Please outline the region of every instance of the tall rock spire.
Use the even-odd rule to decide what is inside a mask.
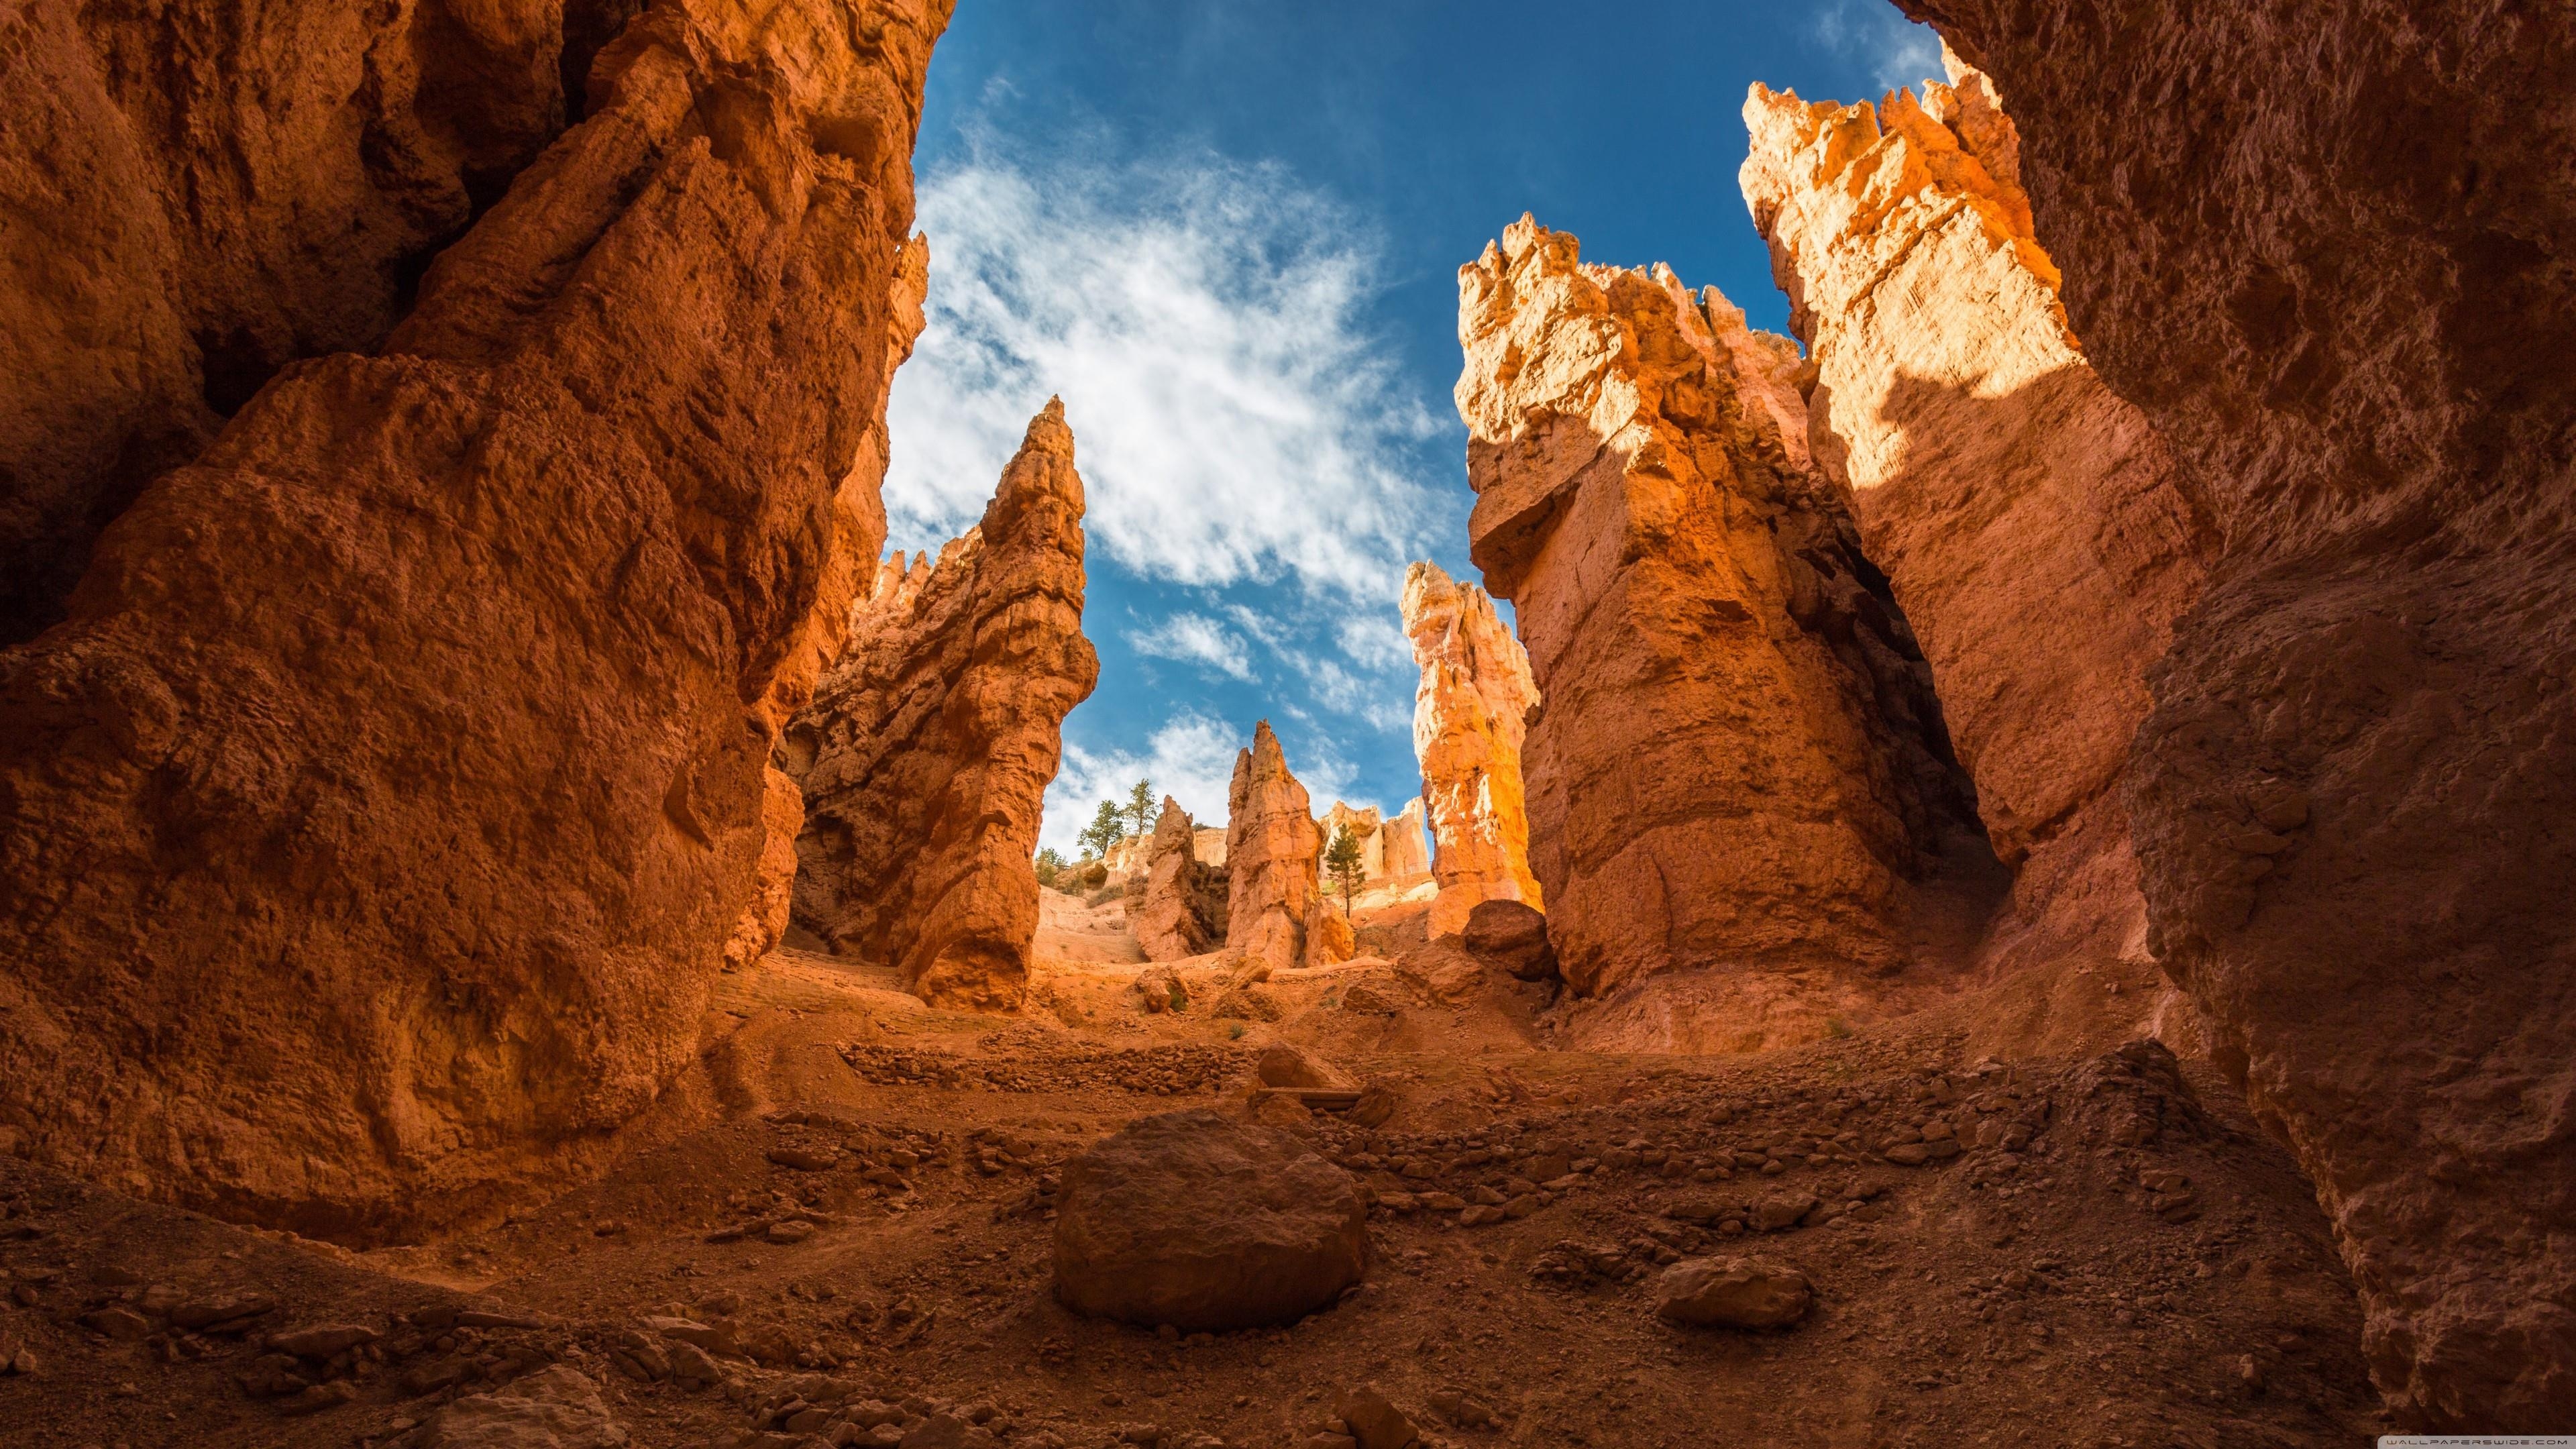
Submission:
[[[1867,975],[1904,967],[1911,887],[1968,809],[1918,654],[1836,491],[1808,466],[1794,345],[1751,333],[1722,297],[1693,295],[1666,269],[1628,271],[1582,264],[1575,240],[1523,218],[1460,273],[1460,334],[1466,365],[1455,395],[1470,433],[1471,553],[1496,593],[1512,599],[1541,703],[1524,746],[1532,865],[1567,982],[1594,995],[1680,972],[1848,967]],[[1782,1031],[1822,1033],[1823,1008]]]
[[[935,1004],[983,1010],[1015,1010],[1024,996],[1040,901],[1033,865],[1043,794],[1060,764],[1060,723],[1097,683],[1097,657],[1083,633],[1083,489],[1060,403],[1052,401],[1031,424],[979,526],[947,546],[915,588],[889,590],[857,613],[848,649],[792,724],[781,751],[807,805],[794,892],[794,922],[837,953],[899,967],[909,990]]]
[[[1541,905],[1541,891],[1529,868],[1527,819],[1521,757],[1528,712],[1539,700],[1526,653],[1502,622],[1483,588],[1455,583],[1433,562],[1415,562],[1407,572],[1402,599],[1403,619],[1421,673],[1414,717],[1414,744],[1423,784],[1422,811],[1436,842],[1431,866],[1439,887],[1427,927],[1434,936],[1460,932],[1473,905],[1491,898]]]

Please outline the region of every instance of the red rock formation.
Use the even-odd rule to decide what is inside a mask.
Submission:
[[[794,921],[836,953],[898,967],[909,990],[935,1004],[978,1010],[1015,1010],[1023,998],[1039,907],[1034,855],[1044,792],[1059,765],[1061,721],[1097,683],[1097,657],[1083,633],[1083,493],[1060,403],[1052,402],[1031,424],[978,528],[948,545],[915,591],[899,590],[854,620],[851,643],[790,727],[780,752],[803,792],[806,811],[794,892]]]
[[[1225,940],[1227,894],[1225,874],[1202,863],[1196,854],[1197,828],[1175,800],[1166,796],[1155,831],[1149,836],[1143,897],[1130,926],[1148,961],[1169,961],[1215,950]]]
[[[1380,828],[1380,859],[1383,875],[1388,880],[1401,882],[1431,874],[1432,866],[1426,831],[1424,801],[1418,796],[1407,801],[1395,818]]]
[[[1901,91],[1879,106],[1803,102],[1756,85],[1743,110],[1753,143],[1740,179],[1813,364],[1809,439],[1819,467],[1848,491],[1870,559],[1886,572],[1930,663],[1950,732],[1998,856],[2017,867],[2015,925],[2003,935],[2022,955],[2061,966],[2069,948],[2143,950],[2144,912],[2117,786],[2148,702],[2144,676],[2200,582],[2194,552],[2204,531],[2176,488],[2170,456],[2140,412],[2111,393],[2081,356],[2056,298],[2057,269],[2031,235],[2029,207],[2018,186],[2018,138],[1982,75],[1953,63],[1953,85],[1928,85],[1925,106]]]
[[[2462,1429],[2556,1431],[2576,1419],[2576,1143],[2566,1125],[2576,1086],[2575,755],[2568,662],[2576,652],[2576,285],[2570,281],[2576,8],[2562,0],[2526,6],[2068,4],[2063,0],[1906,0],[1996,81],[2024,135],[2019,170],[2087,357],[2173,447],[2183,488],[2225,541],[2150,684],[2155,706],[2135,742],[2128,798],[2157,954],[2214,1025],[2223,1059],[2316,1181],[2365,1300],[2373,1373],[2403,1418]]]
[[[1289,771],[1279,743],[1265,720],[1258,724],[1253,746],[1240,752],[1230,785],[1226,851],[1229,885],[1226,950],[1278,970],[1308,965],[1308,929],[1321,899],[1318,884],[1321,833],[1311,815],[1307,792]]]
[[[99,532],[159,473],[191,460],[270,377],[294,360],[375,348],[400,318],[429,258],[484,211],[582,108],[591,57],[633,7],[534,0],[500,6],[334,0],[251,8],[194,0],[135,7],[36,0],[0,20],[0,207],[12,220],[0,237],[0,644],[21,642],[62,617]]]
[[[888,578],[891,561],[878,562],[886,530],[881,490],[890,455],[885,415],[893,374],[908,357],[926,323],[927,239],[916,235],[902,251],[889,294],[890,323],[871,423],[832,503],[832,539],[817,596],[767,693],[760,713],[773,739],[811,698],[823,668],[846,648],[855,609],[891,605],[899,591],[919,588],[898,570]],[[803,800],[794,780],[771,762],[764,769],[763,845],[754,902],[738,923],[724,953],[728,967],[738,969],[777,946],[792,918],[792,886],[797,867],[795,843],[803,825]]]
[[[1417,562],[1408,570],[1401,607],[1420,673],[1413,736],[1424,789],[1421,799],[1437,845],[1430,865],[1439,885],[1427,927],[1434,936],[1459,932],[1474,905],[1489,898],[1541,904],[1541,890],[1529,867],[1526,801],[1521,763],[1528,711],[1539,701],[1526,653],[1496,613],[1490,597],[1477,585],[1457,585],[1434,563]]]
[[[883,385],[889,287],[911,214],[909,156],[941,0],[873,7],[863,27],[825,0],[709,4],[645,13],[589,66],[584,120],[551,145],[421,278],[417,302],[372,354],[313,357],[271,379],[195,462],[159,478],[105,532],[61,626],[0,658],[0,1103],[19,1151],[155,1195],[313,1231],[374,1238],[473,1209],[513,1175],[548,1172],[642,1108],[695,1052],[713,970],[755,887],[765,743],[754,715],[828,569],[834,502]],[[386,253],[325,196],[338,150],[257,179],[258,195],[324,199],[324,248],[255,230],[224,254],[279,268],[376,266]],[[133,22],[147,45],[115,73],[134,106],[178,125],[192,104],[193,30],[230,24],[179,5]],[[263,42],[280,65],[330,72],[374,36],[378,13],[333,4]],[[36,145],[92,214],[149,213],[153,202],[71,130]],[[190,121],[219,152],[242,134],[320,124],[250,72],[222,88],[251,111]],[[304,336],[322,349],[362,342],[383,311],[373,303]],[[441,106],[471,105],[485,83],[469,71],[440,86]],[[167,389],[119,392],[119,417],[150,415]],[[486,170],[445,161],[497,193],[516,142]],[[435,235],[465,213],[443,201],[408,234]],[[220,270],[178,276],[197,297],[224,291]],[[401,151],[399,135],[366,133],[361,154]],[[172,173],[198,164],[172,140]]]
[[[1522,219],[1459,276],[1465,370],[1456,393],[1470,432],[1472,554],[1497,594],[1512,599],[1543,706],[1527,734],[1531,857],[1566,980],[1588,995],[1682,968],[1901,968],[1910,879],[1928,867],[1961,803],[1922,663],[1832,488],[1807,466],[1791,344],[1754,338],[1721,297],[1693,298],[1671,274],[1582,266],[1574,239]]]

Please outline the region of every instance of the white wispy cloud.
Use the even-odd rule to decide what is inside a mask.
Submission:
[[[1251,682],[1257,678],[1250,664],[1248,647],[1243,638],[1217,621],[1200,614],[1186,612],[1170,615],[1153,628],[1128,632],[1126,641],[1140,654],[1198,665],[1236,680]]]
[[[1225,824],[1232,773],[1237,752],[1250,742],[1221,720],[1198,714],[1182,714],[1153,732],[1142,753],[1123,750],[1095,750],[1067,741],[1059,771],[1045,798],[1040,842],[1074,858],[1079,852],[1075,837],[1090,823],[1099,799],[1124,802],[1135,780],[1149,779],[1157,796],[1171,795],[1199,822],[1219,826]]]
[[[970,147],[971,161],[931,176],[919,191],[919,224],[932,245],[927,330],[894,384],[889,413],[894,452],[885,495],[898,543],[937,543],[977,517],[1030,417],[1052,393],[1063,396],[1088,491],[1087,531],[1094,548],[1141,577],[1203,587],[1266,579],[1353,598],[1390,599],[1439,510],[1410,451],[1440,431],[1427,406],[1401,386],[1391,351],[1367,333],[1361,316],[1375,282],[1373,256],[1348,218],[1281,168],[1204,155],[1115,166],[1022,162],[988,139]]]
[[[1812,17],[1814,37],[1828,48],[1845,54],[1867,67],[1876,86],[1888,92],[1910,87],[1919,88],[1922,81],[1943,77],[1939,35],[1930,27],[1912,22],[1883,0],[1828,0]]]

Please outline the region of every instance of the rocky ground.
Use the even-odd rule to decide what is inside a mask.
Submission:
[[[1401,907],[1363,929],[1361,961],[1266,982],[1232,982],[1214,959],[1168,966],[1054,959],[1017,1020],[937,1012],[892,989],[891,976],[788,951],[727,979],[702,1062],[601,1178],[456,1240],[360,1252],[244,1230],[1,1162],[0,1438],[13,1445],[576,1445],[1229,1446],[1460,1445],[2343,1445],[2377,1428],[2353,1295],[2305,1183],[2218,1083],[2150,1044],[1996,1054],[1990,991],[1790,1050],[1720,1058],[1546,1050],[1548,993],[1422,938]],[[1378,1126],[1270,1100],[1258,1110],[1358,1177],[1368,1199],[1369,1272],[1338,1304],[1284,1328],[1192,1335],[1076,1318],[1051,1293],[1052,1200],[1066,1160],[1130,1120],[1189,1106],[1242,1115],[1259,1048],[1287,1042],[1394,1096]],[[1668,1264],[1742,1257],[1807,1279],[1814,1307],[1786,1329],[1677,1327],[1655,1313]],[[1058,903],[1041,948],[1103,934]]]

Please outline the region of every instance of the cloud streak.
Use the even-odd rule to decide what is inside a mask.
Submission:
[[[1172,615],[1151,629],[1128,632],[1127,641],[1139,654],[1197,665],[1245,683],[1257,679],[1250,665],[1247,646],[1241,637],[1205,615],[1184,612]]]
[[[1088,532],[1095,546],[1140,578],[1202,587],[1293,580],[1303,592],[1389,599],[1439,511],[1417,451],[1441,429],[1401,385],[1388,352],[1361,322],[1374,282],[1374,259],[1341,213],[1276,167],[1202,156],[1105,167],[1061,160],[1023,165],[987,139],[921,188],[918,213],[932,251],[927,331],[891,393],[893,460],[885,495],[898,541],[921,546],[958,531],[977,515],[1027,421],[1051,393],[1063,396],[1089,492]]]
[[[1912,22],[1881,0],[1833,0],[1815,13],[1812,23],[1816,39],[1829,49],[1842,53],[1868,67],[1873,83],[1886,92],[1918,86],[1925,80],[1944,76],[1939,35],[1929,27]]]

